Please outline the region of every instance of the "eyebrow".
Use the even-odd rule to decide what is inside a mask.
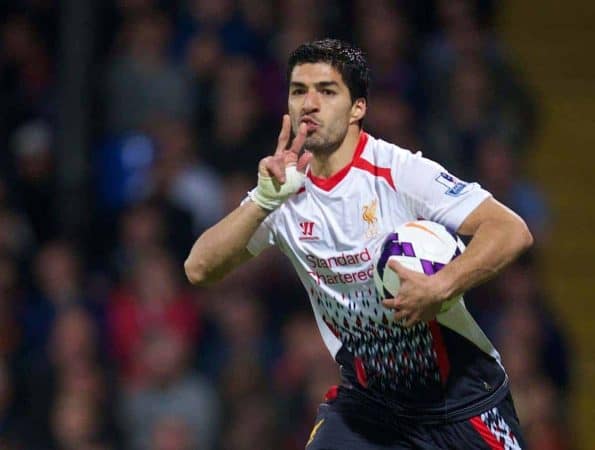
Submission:
[[[335,81],[321,81],[314,84],[317,88],[338,87],[339,87],[339,84]],[[301,82],[293,81],[290,84],[290,86],[295,87],[306,87],[306,84]]]

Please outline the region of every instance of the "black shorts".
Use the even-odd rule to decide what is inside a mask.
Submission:
[[[320,405],[314,427],[306,446],[306,450],[398,450],[407,449],[500,450],[526,449],[522,436],[519,423],[510,394],[496,406],[481,414],[469,419],[452,423],[436,424],[423,424],[410,420],[387,420],[383,417],[372,417],[364,406],[359,413],[354,408],[344,409],[340,401],[330,400]]]

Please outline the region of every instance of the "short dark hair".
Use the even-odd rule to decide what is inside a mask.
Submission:
[[[328,63],[340,73],[344,82],[349,90],[352,102],[359,98],[368,99],[368,90],[370,75],[370,70],[364,52],[360,49],[346,42],[335,39],[328,38],[302,44],[291,53],[288,60],[287,75],[288,81],[291,81],[291,75],[295,66],[307,63],[317,63],[321,62]]]

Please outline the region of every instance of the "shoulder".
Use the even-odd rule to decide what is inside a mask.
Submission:
[[[361,155],[361,158],[374,163],[379,166],[388,167],[395,169],[404,164],[424,159],[422,152],[414,149],[407,149],[393,143],[388,142],[382,139],[376,138],[371,135],[367,134],[367,143]]]

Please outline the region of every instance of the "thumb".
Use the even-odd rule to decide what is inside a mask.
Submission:
[[[311,152],[306,150],[300,157],[298,160],[297,165],[297,169],[301,172],[305,172],[306,168],[309,164],[313,156]]]

